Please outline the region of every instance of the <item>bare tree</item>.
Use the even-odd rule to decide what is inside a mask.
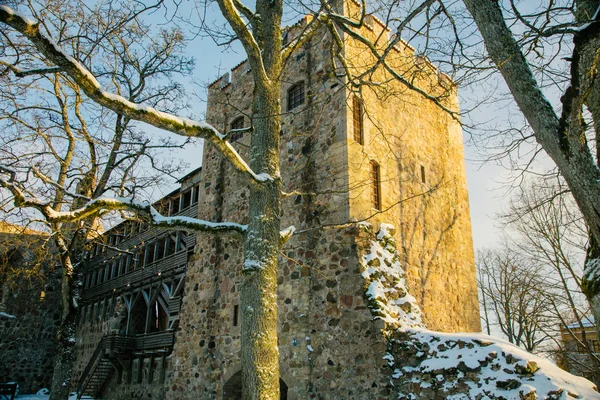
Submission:
[[[541,344],[548,339],[549,332],[553,329],[554,321],[549,314],[553,310],[548,298],[554,295],[545,278],[543,270],[528,260],[513,253],[508,248],[500,251],[494,251],[490,250],[478,253],[477,261],[478,273],[478,281],[481,297],[487,309],[484,315],[489,316],[484,321],[488,332],[492,326],[497,326],[510,342],[523,348],[530,352],[536,352]],[[490,313],[494,318],[489,318]]]
[[[87,240],[101,233],[102,226],[95,216],[82,215],[79,220],[59,218],[107,195],[137,198],[176,170],[175,166],[161,160],[160,153],[184,145],[175,141],[150,138],[126,116],[101,109],[87,99],[79,85],[54,67],[48,67],[25,43],[13,41],[3,47],[3,56],[12,62],[2,62],[3,70],[0,76],[4,89],[0,97],[0,122],[4,133],[0,141],[0,170],[7,179],[2,179],[0,186],[8,190],[2,193],[1,208],[6,220],[45,228],[56,246],[63,271],[61,324],[57,336],[57,357],[52,387],[52,398],[67,398],[72,366],[80,256]],[[178,100],[184,92],[178,83],[161,80],[174,74],[187,74],[194,63],[181,55],[183,36],[178,30],[165,30],[156,35],[150,35],[147,27],[135,19],[146,7],[115,1],[89,9],[83,4],[63,5],[59,8],[50,2],[30,2],[26,5],[30,13],[43,22],[39,30],[54,34],[54,41],[67,48],[117,92],[129,101],[141,101],[168,109],[179,109],[184,105]],[[133,46],[142,42],[146,46]]]
[[[241,338],[243,395],[249,399],[277,398],[279,383],[277,336],[277,265],[280,247],[293,233],[293,229],[280,230],[281,209],[280,198],[282,190],[279,155],[281,120],[280,98],[282,73],[285,62],[295,50],[307,44],[319,32],[326,31],[331,37],[331,72],[345,79],[347,84],[356,91],[365,83],[382,96],[393,94],[385,92],[386,81],[401,82],[404,89],[413,91],[458,119],[455,104],[447,97],[455,88],[445,77],[440,78],[448,85],[425,85],[420,77],[429,64],[421,57],[419,63],[392,62],[387,57],[400,42],[400,34],[388,39],[387,34],[374,37],[361,34],[361,29],[370,19],[364,2],[353,15],[346,15],[343,2],[322,1],[314,4],[294,4],[299,11],[314,16],[303,32],[284,47],[282,43],[282,21],[284,6],[281,0],[268,2],[258,1],[252,8],[236,0],[218,0],[217,4],[227,23],[228,29],[213,30],[211,35],[226,44],[236,40],[240,42],[247,56],[254,87],[252,105],[252,131],[248,162],[229,144],[229,136],[206,124],[176,116],[161,104],[151,104],[144,98],[131,99],[118,90],[121,86],[108,79],[112,73],[96,70],[70,48],[50,38],[58,33],[44,27],[45,15],[36,16],[39,23],[19,15],[7,7],[0,7],[0,21],[16,31],[5,35],[3,44],[29,61],[27,68],[15,71],[20,77],[33,71],[58,73],[73,82],[90,100],[126,119],[138,120],[180,136],[202,138],[219,151],[238,172],[244,184],[250,187],[248,224],[216,223],[199,220],[186,220],[186,228],[219,233],[242,233],[244,241],[243,281],[241,287],[242,331]],[[151,207],[129,199],[86,198],[70,212],[52,209],[52,203],[23,193],[15,183],[13,170],[6,167],[1,185],[8,189],[18,206],[35,208],[49,223],[72,223],[116,209],[140,212],[148,216],[152,223],[173,226],[184,221],[161,217]],[[350,37],[370,55],[366,65],[352,65],[345,56],[342,36]],[[397,19],[390,11],[402,6],[402,2],[392,2],[381,7],[385,22],[399,22],[399,32],[405,28],[404,18]],[[430,13],[433,2],[428,0],[406,16],[407,22],[425,11],[428,21],[435,19]],[[21,50],[15,39],[22,38],[31,45]],[[12,70],[19,68],[19,59],[6,62]],[[97,37],[98,46],[110,38]]]
[[[544,180],[523,189],[511,204],[510,211],[504,218],[509,222],[509,226],[515,228],[517,235],[513,240],[511,246],[513,253],[520,254],[531,263],[537,263],[541,274],[545,275],[545,285],[540,287],[540,293],[555,293],[544,296],[550,309],[548,315],[552,325],[566,331],[572,340],[588,355],[590,374],[597,381],[599,377],[600,366],[598,357],[586,336],[582,325],[590,311],[589,303],[583,294],[582,267],[588,244],[588,233],[581,216],[569,192],[561,189],[565,187],[555,180]],[[564,345],[554,332],[555,344],[559,353],[564,352]],[[580,326],[582,334],[578,335],[573,332],[572,326]]]

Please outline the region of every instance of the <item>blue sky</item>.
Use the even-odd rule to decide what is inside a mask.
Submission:
[[[506,189],[508,170],[496,163],[484,163],[480,161],[485,157],[478,148],[474,146],[469,134],[465,131],[464,136],[466,164],[474,245],[475,249],[492,247],[498,244],[502,229],[496,221],[496,215],[501,212],[508,202],[510,195]],[[196,59],[196,66],[193,76],[184,80],[187,90],[195,96],[191,101],[193,105],[190,116],[199,119],[203,119],[205,109],[206,85],[214,80],[244,59],[245,55],[238,42],[226,47],[218,46],[213,39],[197,35],[189,46],[189,51]],[[181,153],[183,158],[189,165],[190,170],[198,166],[203,145],[199,144],[189,146]],[[506,111],[489,104],[476,112],[488,119],[505,118]],[[193,21],[199,21],[200,17],[188,4],[179,9],[179,14],[188,18]],[[219,25],[222,18],[216,9],[212,8],[205,14],[207,23]],[[164,16],[161,12],[154,16],[149,20],[164,21]],[[195,32],[187,30],[187,35],[191,36]],[[172,187],[161,190],[166,194]]]

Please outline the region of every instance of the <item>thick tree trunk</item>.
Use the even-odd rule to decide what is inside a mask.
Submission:
[[[574,61],[578,67],[575,71],[578,75],[578,81],[583,82],[587,93],[585,104],[591,114],[594,125],[596,141],[600,138],[600,80],[598,76],[598,52],[600,48],[600,29],[596,28],[590,32],[584,31],[582,37],[576,37],[577,51],[573,54],[578,58]],[[584,274],[582,285],[585,293],[590,303],[596,323],[597,334],[600,338],[600,268],[597,268],[595,278]],[[583,22],[587,21],[593,17],[600,6],[600,2],[596,0],[576,0],[576,17],[578,21]],[[596,264],[600,263],[600,250],[597,245],[600,241],[600,237],[596,235],[590,238],[589,248],[586,261]],[[599,161],[600,146],[596,145],[596,166]],[[597,215],[600,220],[600,215]]]
[[[56,352],[52,382],[51,387],[50,400],[64,400],[68,399],[70,390],[70,382],[73,370],[74,358],[75,335],[77,311],[74,304],[74,267],[72,261],[70,252],[66,242],[60,235],[57,235],[55,240],[59,252],[59,256],[63,270],[61,286],[61,299],[62,303],[61,318],[61,322],[57,333]]]
[[[514,98],[533,130],[537,141],[553,160],[567,183],[590,230],[598,242],[600,242],[600,172],[588,146],[585,135],[585,125],[582,115],[583,106],[596,97],[589,94],[596,92],[597,59],[600,31],[595,23],[574,35],[574,49],[571,70],[571,84],[562,98],[563,108],[561,119],[556,115],[552,106],[542,93],[520,48],[506,24],[498,2],[494,0],[465,0],[465,4],[473,17],[484,40],[487,51],[503,76]],[[585,293],[592,307],[596,320],[600,321],[600,269],[598,273],[584,276]],[[586,5],[594,9],[598,6],[599,1],[585,1]],[[593,15],[588,12],[584,14],[587,21]]]
[[[59,258],[63,269],[61,285],[61,322],[57,334],[57,348],[51,389],[50,400],[68,400],[75,357],[74,349],[76,340],[76,323],[79,310],[76,305],[76,279],[79,262],[82,255],[90,228],[94,226],[95,218],[64,225],[58,224],[53,225],[55,241],[59,254]],[[90,173],[79,183],[77,190],[80,194],[89,198],[95,185],[94,173]],[[71,206],[72,210],[84,205],[84,199],[78,199]],[[63,235],[67,235],[68,239]]]
[[[242,325],[241,330],[242,374],[243,400],[279,399],[279,355],[277,339],[277,280],[278,258],[280,246],[280,199],[281,181],[279,175],[280,85],[256,85],[255,89],[252,143],[250,164],[254,171],[265,172],[275,179],[262,185],[252,185],[250,189],[250,202],[248,228],[245,244],[245,258],[241,296]]]

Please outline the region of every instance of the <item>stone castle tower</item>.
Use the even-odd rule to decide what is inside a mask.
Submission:
[[[299,232],[285,245],[280,260],[278,296],[279,302],[279,341],[282,399],[372,399],[388,395],[389,373],[384,359],[386,344],[381,322],[373,319],[365,300],[365,281],[361,275],[360,261],[372,238],[355,222],[368,221],[376,230],[383,222],[394,225],[397,246],[407,273],[411,294],[417,298],[429,329],[444,331],[480,331],[480,326],[461,128],[455,116],[439,107],[458,112],[456,89],[451,80],[400,40],[387,59],[406,81],[439,100],[439,104],[403,84],[381,69],[366,75],[372,84],[352,86],[331,65],[332,38],[323,31],[307,46],[296,50],[286,65],[282,88],[281,168],[284,187],[282,228],[293,224]],[[243,243],[236,238],[200,235],[188,271],[166,394],[168,399],[237,399],[241,390],[239,292]],[[229,165],[211,145],[205,145],[198,208],[200,219],[246,223],[248,192]],[[246,61],[209,86],[207,121],[224,132],[251,126],[253,85]],[[344,53],[351,72],[362,73],[373,61],[366,48],[348,37],[343,37]],[[361,33],[368,38],[390,38],[390,33],[380,21],[369,15]],[[242,155],[247,154],[250,133],[234,133],[231,140]],[[306,18],[288,29],[284,40],[291,41],[309,23]],[[359,6],[347,1],[347,13],[357,12]]]
[[[367,300],[363,259],[383,222],[395,226],[393,233],[402,268],[406,271],[409,292],[415,297],[429,329],[443,331],[480,331],[479,316],[461,130],[454,113],[459,109],[453,82],[401,40],[390,52],[386,62],[401,74],[395,78],[381,68],[365,73],[374,61],[365,47],[348,37],[341,37],[348,70],[365,78],[366,82],[348,82],[331,63],[332,38],[326,31],[316,33],[310,44],[295,50],[286,64],[282,88],[281,172],[284,186],[282,228],[294,225],[298,232],[285,244],[280,259],[278,283],[279,340],[282,399],[373,399],[390,397],[390,367],[385,359],[387,342],[383,320],[374,318],[372,302]],[[73,377],[78,392],[113,399],[239,399],[241,394],[239,292],[243,242],[236,236],[191,235],[148,226],[135,221],[124,221],[94,240],[86,259],[76,344],[77,362]],[[209,143],[204,148],[202,171],[193,171],[180,180],[181,187],[154,204],[164,214],[246,223],[248,191],[233,169]],[[245,61],[209,86],[207,120],[220,130],[231,133],[230,140],[243,157],[248,154],[249,133],[240,128],[251,127],[253,83]],[[385,46],[392,39],[388,30],[375,17],[368,16],[360,34]],[[285,39],[289,44],[308,23],[307,17],[286,30]],[[358,5],[349,0],[342,3],[347,14],[358,13]]]

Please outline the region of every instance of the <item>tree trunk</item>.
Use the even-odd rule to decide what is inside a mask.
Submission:
[[[506,24],[498,2],[494,0],[464,0],[467,8],[473,17],[483,38],[489,55],[501,73],[521,111],[532,128],[537,141],[553,160],[567,183],[588,226],[595,239],[600,243],[600,172],[589,149],[585,135],[585,125],[582,115],[583,106],[594,97],[589,94],[597,91],[595,83],[597,68],[590,69],[598,51],[600,31],[596,28],[597,22],[574,35],[574,48],[571,69],[571,84],[561,99],[563,106],[561,119],[556,115],[552,106],[542,93],[520,48]],[[600,268],[597,274],[590,274],[583,277],[586,296],[591,305],[597,322],[600,318]],[[586,1],[587,6],[592,3],[597,7],[598,1]],[[596,325],[600,336],[600,323]],[[592,16],[586,13],[586,20]]]
[[[77,310],[74,304],[74,267],[72,261],[70,252],[67,244],[60,234],[56,234],[55,242],[57,246],[61,263],[63,269],[61,287],[61,299],[62,303],[61,318],[61,322],[57,333],[56,352],[52,382],[51,387],[50,400],[64,400],[68,399],[70,390],[70,382],[73,370],[75,338]]]
[[[597,337],[600,338],[600,291],[598,279],[594,280],[589,280],[584,276],[582,283],[582,289],[589,301],[594,317]],[[588,263],[600,260],[600,248],[598,245],[599,241],[594,236],[590,234],[590,237],[585,262]],[[591,360],[595,360],[593,356]]]
[[[76,326],[78,311],[76,304],[76,280],[80,259],[83,253],[90,227],[94,227],[95,218],[68,224],[54,224],[53,228],[55,240],[62,268],[61,295],[61,322],[57,334],[57,348],[50,396],[50,400],[68,400],[71,386],[70,381],[72,376],[75,359],[74,349],[76,340]],[[77,192],[84,196],[90,197],[95,185],[95,176],[91,173],[77,185]],[[84,205],[84,199],[77,199],[71,206],[72,210]]]
[[[598,51],[600,47],[600,35],[597,27],[593,33],[584,32],[583,38],[576,38],[577,51],[573,54],[579,58],[573,61],[577,63],[578,82],[586,82],[588,94],[585,99],[585,105],[591,113],[597,141],[600,137],[600,80],[597,76],[598,72]],[[590,303],[595,318],[597,337],[600,337],[600,268],[597,268],[595,276],[584,275],[582,282],[583,291]],[[592,18],[600,4],[598,0],[576,0],[576,17],[579,22],[583,22]],[[600,237],[594,233],[590,237],[589,249],[586,258],[586,264],[591,261],[594,265],[600,262],[600,250],[598,246],[600,242]],[[596,143],[596,165],[598,165],[600,148]],[[600,215],[596,213],[597,218],[600,219]]]
[[[243,400],[279,400],[279,355],[277,339],[277,280],[278,258],[280,246],[280,199],[281,181],[279,175],[280,85],[261,85],[257,83],[255,87],[254,101],[253,130],[251,141],[251,166],[254,171],[265,172],[275,179],[261,185],[253,184],[250,189],[250,200],[248,229],[245,241],[243,279],[240,299],[242,315],[241,335]]]

